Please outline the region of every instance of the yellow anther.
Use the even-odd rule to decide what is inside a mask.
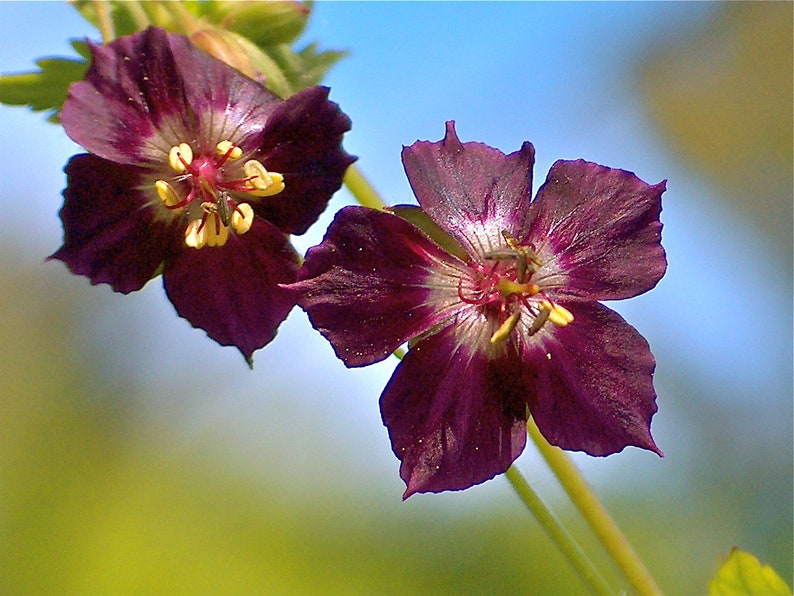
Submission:
[[[505,340],[515,328],[520,318],[520,311],[517,310],[510,315],[493,334],[490,339],[490,344],[496,344]]]
[[[170,167],[175,171],[180,173],[186,171],[186,165],[191,165],[193,158],[192,148],[186,143],[181,143],[177,146],[174,146],[170,148],[168,159]]]
[[[283,180],[283,175],[273,172],[268,172],[264,166],[259,162],[255,160],[249,160],[244,165],[244,171],[248,179],[246,192],[255,196],[271,196],[280,193],[285,187]]]
[[[254,218],[254,212],[251,206],[246,203],[238,204],[232,214],[231,219],[231,228],[238,234],[244,234],[251,228]]]
[[[573,314],[565,308],[557,304],[554,304],[547,300],[540,301],[540,307],[545,310],[548,310],[548,320],[557,326],[563,327],[573,322],[574,318]]]
[[[185,233],[185,242],[188,247],[197,248],[202,248],[206,243],[201,218],[190,222],[187,227]]]
[[[217,216],[213,213],[208,213],[207,219],[197,219],[190,222],[187,227],[185,233],[185,242],[187,246],[194,248],[201,248],[205,246],[223,246],[228,239],[228,228],[222,225]]]
[[[166,207],[174,207],[179,204],[182,200],[173,187],[165,180],[157,180],[155,183],[156,190],[159,197]]]
[[[229,140],[225,140],[217,143],[216,148],[217,154],[221,156],[226,156],[228,153],[228,159],[233,160],[239,159],[242,155],[242,149],[238,146],[237,146]]]
[[[539,287],[533,283],[519,283],[506,278],[501,278],[498,283],[498,290],[506,297],[514,294],[518,294],[531,296],[537,294],[539,291]]]

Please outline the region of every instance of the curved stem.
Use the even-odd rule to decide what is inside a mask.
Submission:
[[[514,465],[509,468],[505,474],[518,495],[568,561],[575,569],[581,578],[594,594],[606,596],[614,593],[594,566],[571,536],[529,484]]]
[[[343,181],[345,185],[358,202],[363,206],[379,210],[384,210],[385,204],[378,193],[355,165],[355,164],[349,166],[345,174]]]
[[[98,24],[102,37],[103,43],[107,44],[115,39],[115,30],[111,15],[112,7],[109,0],[96,0],[95,5],[97,12]]]
[[[142,31],[148,27],[151,23],[144,9],[138,0],[128,0],[125,6],[131,17],[135,23],[137,30]]]
[[[543,457],[572,501],[588,523],[606,550],[620,569],[637,594],[644,596],[654,596],[663,594],[640,559],[585,479],[564,451],[549,444],[541,434],[534,421],[531,417],[528,422],[528,433]]]

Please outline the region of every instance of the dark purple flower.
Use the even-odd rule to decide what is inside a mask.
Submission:
[[[94,57],[85,80],[72,85],[60,116],[67,134],[90,152],[72,157],[65,169],[68,179],[61,216],[64,227],[64,245],[50,257],[62,260],[76,274],[88,276],[92,284],[107,283],[120,293],[136,291],[161,272],[166,292],[179,314],[221,344],[236,346],[250,362],[252,352],[270,342],[295,302],[291,294],[278,285],[294,281],[300,262],[286,235],[303,233],[315,221],[341,183],[346,167],[355,160],[341,148],[342,134],[350,129],[350,121],[328,97],[328,88],[310,87],[284,101],[231,67],[193,47],[185,37],[151,27],[144,32],[121,38],[107,45],[90,45]]]
[[[395,214],[357,207],[340,210],[321,245],[311,249],[293,287],[315,327],[329,339],[339,357],[350,367],[380,361],[408,340],[411,347],[381,395],[380,408],[407,486],[406,494],[464,489],[505,471],[525,447],[527,413],[533,416],[546,439],[562,448],[603,456],[633,445],[661,454],[650,435],[650,420],[656,409],[652,379],[655,363],[646,341],[616,313],[596,301],[629,298],[653,288],[666,269],[659,219],[664,182],[651,187],[629,172],[580,161],[556,161],[534,200],[530,202],[535,151],[529,142],[510,156],[480,143],[461,143],[450,121],[443,142],[418,142],[402,151],[405,170],[422,209],[395,208]]]

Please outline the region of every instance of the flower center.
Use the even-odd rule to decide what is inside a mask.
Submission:
[[[214,155],[195,155],[191,146],[185,143],[173,146],[169,152],[168,161],[174,176],[171,182],[159,178],[155,183],[155,189],[164,207],[168,210],[186,214],[188,221],[185,232],[185,242],[188,247],[222,246],[227,242],[230,230],[237,234],[245,234],[253,225],[254,211],[250,204],[232,199],[232,193],[254,198],[279,194],[285,187],[282,174],[267,171],[261,162],[249,159],[242,166],[242,178],[238,161],[244,152],[229,140],[218,142]]]
[[[522,319],[531,318],[526,327],[527,336],[535,335],[548,321],[557,326],[565,326],[573,321],[573,315],[566,309],[550,300],[536,283],[530,280],[543,263],[530,246],[522,245],[508,232],[502,231],[507,247],[485,253],[485,262],[471,264],[473,275],[464,288],[464,279],[459,280],[458,297],[465,303],[482,306],[496,327],[490,339],[490,344],[497,344],[506,340],[516,328]]]

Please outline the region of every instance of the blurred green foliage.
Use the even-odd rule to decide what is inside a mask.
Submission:
[[[706,176],[747,220],[753,222],[769,241],[791,247],[792,195],[794,184],[792,133],[794,117],[792,110],[794,58],[792,52],[794,24],[790,2],[732,2],[723,4],[707,27],[696,36],[657,50],[642,67],[642,87],[648,108],[657,125],[662,139],[666,140],[672,152],[692,170]],[[787,260],[786,274],[791,274],[790,249],[777,254]]]

